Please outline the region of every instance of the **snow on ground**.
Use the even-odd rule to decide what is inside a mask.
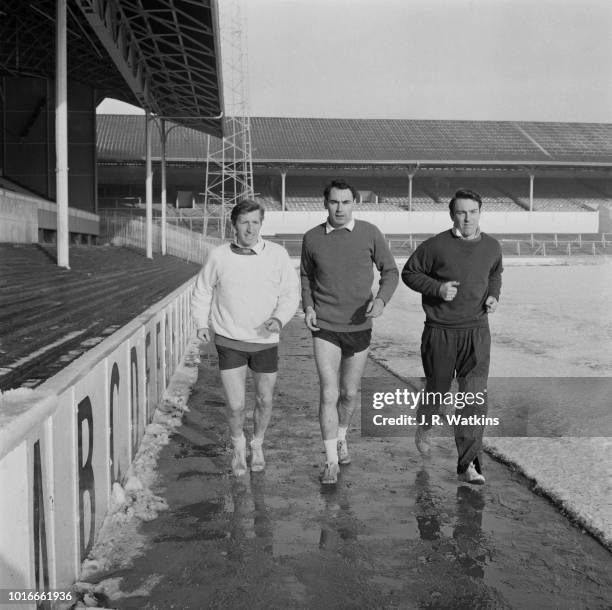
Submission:
[[[582,527],[590,532],[612,550],[612,458],[612,437],[578,438],[574,437],[556,438],[485,438],[485,445],[488,452],[502,461],[515,465],[527,477],[536,482],[536,488],[547,496]]]
[[[115,599],[147,595],[158,582],[161,576],[152,574],[145,585],[136,591],[125,592],[120,589],[121,578],[110,577],[114,571],[129,566],[134,558],[142,554],[145,549],[145,538],[137,532],[141,522],[155,519],[159,512],[168,509],[164,499],[154,494],[152,490],[156,481],[156,465],[160,451],[168,442],[170,435],[181,425],[184,412],[188,410],[187,401],[193,385],[197,379],[199,359],[199,341],[194,338],[187,346],[185,355],[173,375],[162,402],[155,412],[152,423],[148,425],[136,456],[126,475],[123,487],[118,483],[113,484],[111,508],[97,536],[97,540],[88,557],[82,564],[79,582],[74,587],[83,599],[79,604],[99,607]]]
[[[612,262],[602,258],[599,264],[551,266],[506,266],[499,309],[490,318],[492,336],[491,377],[610,377],[612,365]],[[612,438],[592,437],[531,438],[487,437],[486,448],[491,454],[515,466],[536,483],[539,489],[612,550]],[[420,341],[424,318],[419,296],[401,284],[383,315],[376,321],[371,355],[385,367],[403,378],[421,376]],[[575,406],[585,418],[589,418],[589,403]],[[612,419],[612,398],[609,414]],[[536,396],[533,407],[538,408]]]

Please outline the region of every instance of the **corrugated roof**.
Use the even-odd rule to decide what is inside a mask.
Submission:
[[[506,163],[563,164],[612,164],[612,124],[479,121],[450,121],[375,119],[329,119],[252,117],[251,122],[252,154],[254,163],[319,163],[323,162],[378,163],[462,163],[467,162],[502,164]],[[119,115],[98,115],[98,157],[100,161],[123,161],[144,159],[144,117]],[[207,139],[205,135],[183,127],[177,127],[170,132],[167,147],[167,160],[203,161],[207,155]],[[157,131],[153,130],[153,156],[160,157],[160,149]],[[218,147],[218,140],[211,138],[211,146]]]

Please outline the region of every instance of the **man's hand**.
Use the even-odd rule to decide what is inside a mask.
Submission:
[[[280,321],[276,318],[272,317],[267,320],[263,325],[266,330],[271,333],[280,333],[282,326]]]
[[[458,291],[457,287],[461,284],[457,281],[449,281],[442,284],[439,289],[439,296],[445,301],[452,301],[456,296]]]
[[[305,323],[308,329],[315,332],[320,330],[316,325],[317,321],[316,317],[316,313],[312,307],[308,306],[305,311]]]
[[[385,307],[385,302],[380,298],[376,297],[371,301],[368,304],[365,315],[366,318],[374,318],[378,317],[382,314]]]
[[[489,313],[493,313],[497,310],[498,302],[496,298],[492,296],[488,296],[485,302],[485,308],[488,314]]]
[[[210,332],[208,328],[199,328],[197,331],[197,338],[203,343],[208,343],[210,340]]]

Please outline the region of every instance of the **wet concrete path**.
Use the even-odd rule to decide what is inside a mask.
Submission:
[[[361,438],[357,413],[349,437],[353,464],[343,467],[339,484],[326,490],[317,480],[324,457],[317,419],[318,386],[310,339],[298,318],[285,331],[274,413],[265,444],[267,471],[235,480],[229,474],[230,453],[215,359],[204,354],[184,423],[160,455],[158,493],[166,498],[170,508],[140,528],[150,543],[147,552],[128,569],[120,571],[122,592],[136,591],[154,576],[157,583],[148,596],[126,597],[110,602],[115,608],[300,608],[591,609],[612,607],[612,555],[597,542],[572,525],[554,506],[531,491],[525,479],[494,460],[485,458],[486,486],[459,485],[456,480],[453,439],[438,439],[432,457],[422,459],[410,438]],[[366,376],[386,378],[392,375],[370,360]]]

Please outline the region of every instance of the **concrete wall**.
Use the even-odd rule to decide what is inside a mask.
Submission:
[[[113,481],[122,481],[134,457],[154,410],[183,354],[192,330],[188,304],[193,279],[78,359],[35,391],[17,390],[0,396],[0,508],[0,584],[11,589],[66,589],[75,581],[109,508]]]
[[[599,221],[600,231],[603,233],[612,233],[612,206],[606,206],[602,205],[599,209]]]
[[[38,208],[37,201],[24,195],[0,189],[0,242],[5,243],[36,243],[38,240]]]
[[[485,212],[481,218],[481,228],[489,233],[506,234],[555,233],[597,233],[599,229],[599,212],[539,212]],[[451,226],[448,212],[373,212],[359,211],[354,214],[356,218],[372,222],[385,234],[430,234],[439,232]],[[262,231],[262,235],[289,234],[302,234],[310,228],[324,221],[327,213],[322,208],[321,212],[286,212],[266,211]]]
[[[99,216],[70,206],[69,211],[69,231],[72,233],[78,233],[88,235],[99,235]],[[57,228],[57,207],[55,203],[46,201],[40,201],[38,207],[38,224],[40,229],[46,229],[55,231]]]
[[[57,226],[57,206],[53,202],[4,189],[0,189],[0,242],[7,243],[35,243],[39,241],[38,229],[43,229],[55,231]],[[69,232],[78,234],[98,236],[100,232],[100,223],[98,215],[71,207],[69,207]]]

